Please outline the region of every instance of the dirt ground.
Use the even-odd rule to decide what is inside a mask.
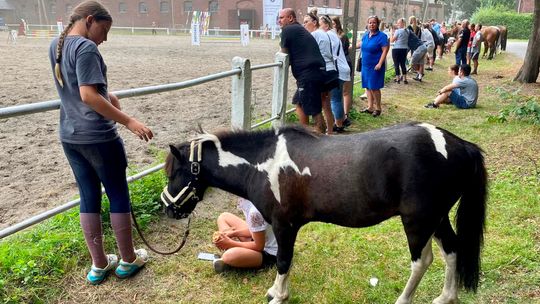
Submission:
[[[72,173],[62,151],[58,136],[59,111],[55,110],[0,120],[0,229],[4,228],[74,199],[78,193]],[[113,34],[100,48],[108,68],[109,89],[115,91],[147,86],[179,82],[220,72],[230,70],[232,57],[237,56],[251,59],[251,66],[273,62],[275,53],[279,50],[278,40],[252,40],[248,47],[242,47],[240,42],[220,41],[204,41],[200,47],[190,45],[189,37],[165,36],[122,36]],[[199,122],[208,131],[230,126],[231,98],[231,78],[227,78],[190,88],[171,92],[122,99],[121,103],[124,111],[142,121],[153,130],[156,138],[149,143],[140,140],[119,124],[120,133],[124,140],[130,166],[138,172],[150,167],[155,161],[156,151],[168,149],[169,144],[187,140],[195,134],[194,129]],[[19,105],[57,99],[58,95],[54,86],[48,55],[49,39],[20,38],[15,45],[8,45],[5,40],[0,41],[0,107]],[[253,121],[269,117],[271,110],[271,92],[273,68],[253,71]],[[290,76],[289,92],[294,86]]]

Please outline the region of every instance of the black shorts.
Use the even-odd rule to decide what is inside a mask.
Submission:
[[[261,268],[264,268],[271,267],[277,263],[277,260],[276,256],[270,254],[265,251],[262,251],[262,256],[263,258]]]
[[[316,115],[322,112],[321,86],[321,83],[318,81],[311,81],[297,80],[297,90],[294,95],[292,103],[301,107],[306,115]]]
[[[471,60],[478,60],[479,58],[479,52],[470,52],[470,56]]]

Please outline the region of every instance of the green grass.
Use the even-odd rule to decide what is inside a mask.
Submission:
[[[540,127],[529,120],[514,116],[504,120],[490,119],[515,102],[512,95],[539,96],[538,85],[521,86],[510,81],[520,63],[504,53],[491,61],[481,60],[478,81],[481,87],[478,108],[470,110],[459,110],[447,105],[433,111],[422,107],[434,96],[436,91],[450,80],[446,74],[446,67],[452,63],[450,57],[436,64],[434,72],[428,73],[422,83],[410,82],[407,86],[390,83],[383,91],[383,115],[377,119],[353,110],[351,132],[359,132],[411,120],[429,122],[446,129],[467,140],[477,143],[484,149],[489,177],[489,197],[481,282],[477,294],[460,292],[460,303],[540,303]],[[123,281],[112,278],[99,287],[86,286],[84,280],[89,258],[81,235],[76,211],[67,212],[0,242],[0,301],[16,303],[63,302],[71,303],[97,301],[147,303],[261,303],[276,274],[275,268],[258,271],[235,271],[219,275],[214,274],[209,262],[196,260],[197,252],[218,252],[209,241],[219,212],[234,210],[234,197],[212,189],[197,208],[188,242],[181,252],[172,256],[154,256],[147,268],[134,279]],[[296,244],[290,279],[290,303],[393,303],[402,291],[410,273],[410,257],[403,228],[397,217],[378,225],[363,229],[353,229],[319,223],[310,223],[301,229]],[[181,221],[157,220],[159,193],[165,182],[162,172],[131,186],[134,206],[148,232],[158,243],[173,247],[183,230]],[[429,303],[441,293],[444,275],[444,264],[434,245],[435,259],[416,292],[415,303]],[[354,109],[364,108],[356,91]],[[114,250],[114,241],[108,236],[106,245],[109,250]],[[375,288],[368,283],[373,276],[380,280]],[[294,122],[294,115],[288,118]]]

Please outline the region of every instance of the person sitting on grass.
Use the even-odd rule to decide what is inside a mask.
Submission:
[[[458,76],[453,79],[452,83],[444,87],[438,91],[438,94],[434,101],[425,105],[426,108],[438,108],[441,103],[449,103],[453,104],[458,108],[463,109],[474,108],[476,105],[478,97],[478,86],[476,81],[470,77],[471,69],[470,65],[466,64],[460,65]]]
[[[225,251],[220,258],[213,261],[213,266],[216,273],[221,273],[233,267],[238,268],[262,268],[272,266],[276,264],[276,257],[278,246],[271,226],[264,219],[262,215],[250,201],[239,197],[238,202],[238,207],[244,214],[246,221],[231,213],[225,212],[220,215],[217,220],[218,228],[213,237],[213,243],[220,249]]]

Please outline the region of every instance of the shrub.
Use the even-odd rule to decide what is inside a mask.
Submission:
[[[471,18],[471,22],[475,23],[479,23],[484,26],[495,25],[503,25],[507,27],[508,31],[508,39],[529,39],[533,25],[533,14],[519,14],[514,11],[509,11],[508,9],[500,7],[491,7],[489,8],[482,8],[475,12]]]

